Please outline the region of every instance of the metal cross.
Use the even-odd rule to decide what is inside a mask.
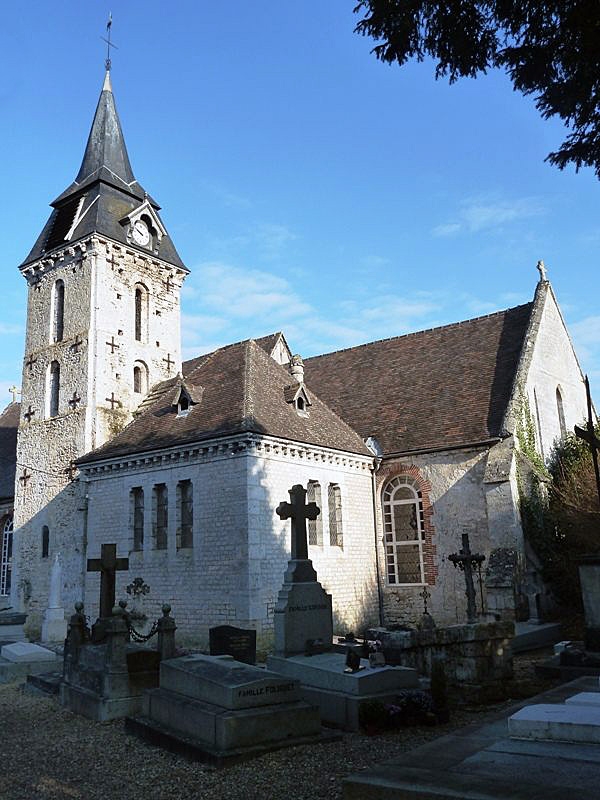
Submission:
[[[70,348],[73,352],[77,353],[79,352],[79,348],[83,343],[83,341],[78,334],[75,340],[71,345],[71,348]]]
[[[580,438],[588,443],[592,456],[599,502],[600,504],[600,474],[598,462],[598,451],[600,448],[600,441],[595,433],[592,411],[591,395],[588,377],[587,374],[584,379],[586,390],[587,408],[588,414],[586,430],[576,425],[574,429],[576,437]]]
[[[427,587],[424,587],[422,593],[421,591],[420,595],[423,599],[424,605],[424,609],[423,613],[428,615],[428,604],[427,606],[428,601],[431,597],[431,593],[428,591]]]
[[[306,504],[306,491],[302,485],[294,485],[289,491],[291,503],[283,501],[279,504],[276,510],[277,515],[283,520],[291,518],[291,560],[308,560],[308,550],[306,520],[316,520],[320,512],[320,508],[313,502]]]
[[[81,400],[81,397],[77,395],[77,391],[74,391],[71,399],[69,399],[68,404],[74,409],[75,409]]]
[[[110,71],[111,67],[110,48],[119,49],[116,45],[111,42],[112,15],[109,11],[109,18],[106,27],[107,33],[107,37],[99,37],[107,43],[107,57],[105,61],[106,70]]]
[[[170,353],[168,353],[167,358],[165,358],[161,359],[165,362],[166,362],[168,371],[170,374],[171,366],[176,362],[170,358]]]
[[[457,554],[450,554],[447,559],[452,562],[456,569],[457,565],[465,575],[467,606],[467,618],[469,623],[476,622],[477,613],[476,608],[476,596],[473,578],[473,565],[480,566],[485,559],[484,555],[471,553],[468,534],[462,534],[462,550]]]
[[[27,486],[27,484],[31,477],[31,473],[28,472],[27,468],[25,468],[22,475],[18,479],[22,482],[23,486]]]
[[[167,292],[170,292],[174,285],[175,285],[171,280],[171,276],[167,274],[167,278],[166,281],[163,281],[163,285],[165,286]]]
[[[111,410],[114,410],[116,404],[120,407],[122,406],[121,401],[115,398],[114,393],[113,391],[110,398],[105,398],[105,400],[111,404]]]
[[[33,365],[33,364],[37,362],[37,358],[34,358],[32,354],[31,353],[27,362],[26,361],[26,365],[29,369],[30,374],[31,373]]]
[[[107,259],[107,264],[108,264],[112,267],[113,271],[115,267],[118,266],[119,262],[114,258],[114,253],[113,255],[112,251],[109,259]]]
[[[107,341],[106,343],[110,348],[111,346],[111,354],[114,354],[115,349],[119,349],[120,345],[115,343],[114,335],[113,335],[110,342]]]
[[[17,395],[22,393],[21,392],[20,390],[16,385],[12,385],[14,386],[9,387],[9,392],[13,393],[12,394],[12,401],[13,403],[17,401]]]
[[[115,603],[115,594],[116,572],[130,569],[128,558],[117,558],[116,553],[116,544],[102,544],[101,549],[101,558],[87,559],[87,572],[101,572],[100,589],[100,618],[110,617]]]
[[[33,410],[31,405],[29,405],[27,410],[23,415],[29,424],[30,423],[32,418],[35,414],[35,410],[34,409]]]

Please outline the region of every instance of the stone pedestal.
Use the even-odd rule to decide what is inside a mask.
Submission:
[[[298,681],[260,668],[235,661],[231,656],[209,656],[196,655],[171,659],[160,664],[160,688],[145,692],[142,717],[127,719],[127,729],[150,741],[202,760],[223,764],[284,746],[319,740],[323,737],[318,709],[301,700]]]
[[[41,642],[62,642],[66,638],[67,628],[67,623],[65,619],[64,608],[48,608],[45,613],[42,625],[41,638]]]
[[[275,652],[277,656],[286,657],[305,653],[308,640],[321,640],[329,649],[333,638],[332,615],[332,596],[327,594],[319,582],[310,560],[291,560],[288,565],[274,614]]]

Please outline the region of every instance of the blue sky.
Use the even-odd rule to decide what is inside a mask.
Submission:
[[[163,207],[162,216],[181,256],[191,270],[183,295],[184,357],[189,357],[229,342],[283,329],[293,350],[306,356],[476,316],[530,300],[537,281],[536,261],[543,258],[592,388],[600,386],[600,314],[595,294],[600,229],[597,180],[590,170],[559,172],[543,160],[563,139],[561,123],[541,121],[532,100],[515,93],[500,72],[452,85],[434,80],[432,63],[392,67],[379,63],[370,52],[373,42],[354,34],[353,0],[287,2],[234,0],[228,2],[112,0],[111,4],[65,0],[34,1],[4,6],[1,43],[5,64],[0,91],[4,156],[0,222],[3,239],[4,314],[0,324],[0,398],[8,402],[8,385],[20,382],[26,307],[26,286],[17,269],[50,214],[48,205],[77,174],[103,78],[105,47],[101,39],[109,9],[113,15],[113,87],[135,175]]]

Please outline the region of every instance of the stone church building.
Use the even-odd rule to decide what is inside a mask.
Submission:
[[[359,629],[366,623],[414,622],[423,610],[423,589],[430,591],[429,607],[436,621],[450,623],[465,618],[464,578],[446,558],[461,547],[461,534],[468,532],[472,549],[486,554],[483,591],[488,610],[511,618],[539,593],[533,555],[528,560],[518,507],[516,430],[526,404],[535,420],[537,445],[543,456],[586,412],[581,370],[553,292],[542,267],[533,302],[487,316],[306,359],[293,355],[282,332],[229,345],[181,363],[180,290],[188,273],[160,217],[158,203],[136,180],[129,160],[107,72],[79,173],[73,183],[51,203],[51,215],[20,269],[29,289],[21,403],[11,403],[0,416],[0,604],[27,611],[30,634],[35,634],[48,601],[50,565],[58,552],[63,566],[63,602],[67,609],[82,598],[91,617],[98,613],[99,575],[86,569],[87,559],[99,557],[102,543],[113,543],[130,566],[117,574],[118,597],[138,577],[150,588],[140,601],[142,612],[155,619],[163,602],[170,602],[181,632],[203,638],[208,627],[222,622],[255,627],[262,637],[272,630],[273,610],[290,550],[290,530],[274,511],[293,484],[301,483],[323,512],[309,527],[309,553],[322,583],[332,595],[337,630]]]

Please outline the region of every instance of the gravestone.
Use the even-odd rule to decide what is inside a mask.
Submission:
[[[100,600],[99,615],[100,619],[111,617],[115,602],[116,571],[129,570],[129,563],[128,558],[117,558],[116,553],[116,544],[101,544],[101,558],[87,559],[87,572],[101,572],[100,589]]]
[[[346,672],[346,654],[332,651],[332,599],[317,580],[317,575],[307,555],[306,519],[315,519],[320,509],[313,503],[305,504],[306,491],[301,485],[296,485],[289,491],[291,502],[280,503],[275,512],[283,519],[292,519],[292,551],[274,614],[275,640],[275,654],[268,657],[267,666],[270,670],[300,681],[302,695],[306,701],[317,705],[325,722],[349,730],[358,730],[360,705],[375,701],[392,703],[402,689],[418,687],[418,676],[415,670],[402,667],[370,666],[368,659],[361,659],[353,640],[348,647],[349,666]],[[314,652],[314,640],[320,640],[319,652]]]
[[[41,640],[44,642],[58,642],[65,640],[67,629],[67,625],[61,599],[62,579],[62,571],[60,563],[60,557],[57,552],[51,571],[49,599],[49,603],[44,615],[41,633]]]
[[[210,655],[229,655],[239,662],[255,665],[256,659],[256,631],[253,629],[245,629],[227,625],[221,625],[209,629],[209,641]]]
[[[20,641],[4,645],[0,648],[0,683],[5,683],[23,679],[32,674],[39,674],[54,670],[60,665],[60,661],[54,652],[38,645],[23,641]]]
[[[302,700],[299,689],[299,681],[284,677],[274,672],[239,662],[228,655],[217,656],[189,655],[162,662],[160,670],[160,688],[145,692],[142,716],[126,719],[126,729],[153,743],[196,759],[221,765],[283,747],[330,739],[332,735],[322,731],[318,709]]]

